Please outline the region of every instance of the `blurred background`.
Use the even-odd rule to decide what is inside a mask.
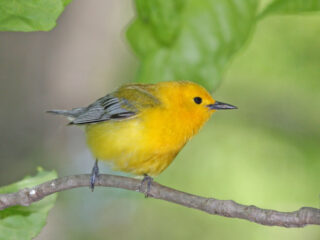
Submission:
[[[235,57],[225,73],[223,82],[213,94],[215,98],[238,106],[240,110],[217,113],[200,132],[182,151],[172,165],[157,178],[156,182],[191,193],[221,199],[231,199],[240,203],[283,211],[293,211],[303,206],[320,207],[320,66],[320,15],[270,17],[260,21],[246,46]],[[38,165],[48,170],[55,169],[60,176],[91,172],[93,159],[86,146],[82,128],[68,127],[66,119],[44,114],[47,109],[85,106],[124,83],[132,80],[138,65],[138,61],[125,41],[125,29],[135,14],[132,1],[92,1],[79,0],[69,5],[59,19],[57,27],[52,32],[26,33],[0,33],[0,162],[0,186],[5,185],[35,173]],[[228,239],[320,239],[320,227],[308,226],[302,229],[288,229],[262,226],[242,220],[219,217],[158,200],[144,198],[142,194],[116,189],[97,188],[94,193],[87,189],[77,189],[60,193],[56,205],[50,213],[46,227],[36,239],[78,239]],[[102,173],[111,171],[101,164]]]

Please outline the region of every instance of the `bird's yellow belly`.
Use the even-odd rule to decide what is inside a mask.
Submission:
[[[135,118],[122,121],[108,121],[100,123],[88,125],[86,128],[87,142],[93,154],[97,159],[106,161],[110,163],[114,169],[138,175],[147,174],[151,176],[156,176],[162,172],[165,168],[169,166],[172,161],[185,143],[176,144],[168,141],[169,136],[167,129],[145,124],[142,118]]]

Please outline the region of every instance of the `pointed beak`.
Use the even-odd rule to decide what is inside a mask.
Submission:
[[[212,110],[224,110],[233,109],[237,109],[237,107],[230,104],[225,103],[217,101],[216,100],[214,104],[211,104],[207,105],[208,108]]]

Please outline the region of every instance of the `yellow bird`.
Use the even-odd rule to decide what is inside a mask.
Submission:
[[[194,136],[216,110],[225,109],[235,109],[236,107],[232,105],[216,101],[211,96],[203,87],[192,82],[184,81],[171,81],[154,84],[127,84],[99,99],[87,107],[75,108],[71,110],[52,110],[47,112],[68,116],[71,120],[70,124],[85,125],[85,129],[88,145],[96,159],[110,162],[114,169],[138,175],[144,175],[142,182],[147,181],[149,190],[152,178],[158,175],[169,166],[179,152],[192,136]],[[99,173],[98,165],[96,160],[91,177],[91,187],[93,191],[95,180]]]

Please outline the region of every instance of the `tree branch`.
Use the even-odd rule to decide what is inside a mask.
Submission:
[[[309,224],[320,225],[320,209],[307,207],[303,207],[296,211],[292,212],[279,212],[274,210],[262,209],[256,207],[239,204],[231,200],[220,200],[212,198],[206,198],[186,193],[169,188],[152,181],[152,184],[148,196],[159,199],[171,202],[191,208],[197,209],[214,215],[218,215],[227,217],[245,219],[260,224],[272,226],[293,227],[303,227]],[[90,175],[84,174],[82,175],[77,175],[64,177],[43,183],[32,188],[25,188],[15,193],[5,194],[0,194],[0,210],[16,205],[27,206],[51,194],[62,191],[74,188],[90,186]],[[139,191],[141,181],[137,179],[112,175],[102,174],[97,178],[96,185],[97,186],[121,188],[135,191]],[[145,185],[143,191],[147,190]]]

